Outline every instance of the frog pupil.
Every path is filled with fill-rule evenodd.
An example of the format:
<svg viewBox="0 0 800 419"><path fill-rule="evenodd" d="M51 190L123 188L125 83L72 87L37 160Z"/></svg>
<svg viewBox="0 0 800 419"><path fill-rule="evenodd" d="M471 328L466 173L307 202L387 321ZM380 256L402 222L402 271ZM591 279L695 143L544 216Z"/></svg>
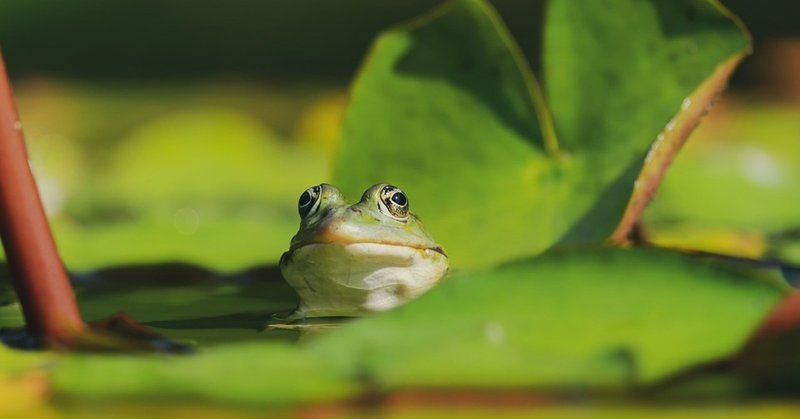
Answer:
<svg viewBox="0 0 800 419"><path fill-rule="evenodd" d="M400 206L405 206L407 203L407 199L405 195L401 192L397 192L391 196L391 201Z"/></svg>
<svg viewBox="0 0 800 419"><path fill-rule="evenodd" d="M379 197L385 207L381 208L380 202L378 206L382 211L388 211L389 214L402 221L406 220L408 213L408 200L405 194L398 188L391 185L386 185L380 192Z"/></svg>
<svg viewBox="0 0 800 419"><path fill-rule="evenodd" d="M314 208L313 204L319 196L319 191L318 186L310 189L303 192L300 197L298 203L298 210L301 217L307 217Z"/></svg>
<svg viewBox="0 0 800 419"><path fill-rule="evenodd" d="M301 195L298 203L299 207L303 207L308 205L311 201L311 196L309 192L308 191L304 191Z"/></svg>

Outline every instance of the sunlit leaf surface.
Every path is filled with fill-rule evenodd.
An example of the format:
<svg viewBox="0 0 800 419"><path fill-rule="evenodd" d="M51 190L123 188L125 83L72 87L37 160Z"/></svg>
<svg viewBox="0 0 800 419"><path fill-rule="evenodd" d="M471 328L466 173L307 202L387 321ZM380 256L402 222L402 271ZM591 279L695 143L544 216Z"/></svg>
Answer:
<svg viewBox="0 0 800 419"><path fill-rule="evenodd" d="M76 293L81 312L87 321L101 320L119 312L123 312L154 331L179 341L205 347L240 341L274 339L292 341L297 339L297 333L278 331L262 332L273 313L291 310L297 305L297 296L282 279L275 268L260 268L227 275L184 264L165 264L146 266L117 268L76 276ZM18 328L24 325L19 304L0 305L0 328Z"/></svg>
<svg viewBox="0 0 800 419"><path fill-rule="evenodd" d="M402 405L404 390L430 398L436 390L481 391L513 401L516 393L534 407L540 395L554 395L549 412L583 415L585 406L564 406L578 394L668 394L734 396L755 394L770 385L798 384L779 373L798 370L789 350L747 349L742 371L726 363L708 378L694 369L736 355L784 291L785 285L722 266L667 252L613 249L541 253L557 243L603 242L617 226L639 183L651 188L710 100L697 89L713 81L712 97L748 46L746 34L715 1L683 0L549 1L545 28L544 87L541 91L517 45L486 1L456 0L426 17L383 34L374 45L351 92L340 145L334 139L344 97L307 89L256 91L249 86L100 89L85 86L33 84L21 106L35 171L85 319L97 320L122 311L155 331L198 348L191 357L0 352L0 416L25 413L47 418L53 405L77 415L151 417L153 405L172 417L215 417L278 408L330 403L334 413L364 407L353 400ZM321 150L337 149L335 181L353 200L370 184L388 180L408 191L414 209L453 258L453 275L429 294L396 310L331 328L265 328L272 313L293 309L297 298L271 265L285 248L297 225L296 198L305 187L327 180L328 165ZM780 193L759 195L735 215L728 205L698 210L696 203L715 195L696 179L717 176L704 159L675 182L678 193L652 215L656 222L718 214L758 226L763 213L773 217L779 233L792 226L791 210L780 206ZM0 329L23 326L21 311L4 284L0 288ZM733 180L775 181L758 153ZM610 417L651 413L652 406L602 404L591 407ZM658 177L642 179L651 145L661 137L668 148L656 156ZM306 107L315 94L321 98L300 117L288 110ZM676 414L706 415L708 411L690 405ZM783 407L757 408L755 413L779 416ZM781 252L800 254L789 235ZM435 401L448 408L462 397ZM794 174L788 162L779 174ZM734 182L720 192L738 191Z"/></svg>
<svg viewBox="0 0 800 419"><path fill-rule="evenodd" d="M385 315L356 324L320 344L319 349L339 350L336 360L349 356L375 370L376 380L392 387L465 385L480 386L541 385L546 386L642 384L652 382L702 360L714 359L737 348L782 294L773 286L674 254L633 250L607 250L573 254L556 254L503 266L496 270L455 277L416 302Z"/></svg>
<svg viewBox="0 0 800 419"><path fill-rule="evenodd" d="M712 3L691 0L677 1L550 2L545 37L545 82L559 141L558 145L537 84L505 28L486 4L476 0L462 0L410 25L386 33L377 40L355 84L346 117L333 179L352 197L365 187L380 180L395 183L408 191L414 208L452 256L453 266L467 268L484 266L521 256L538 253L558 242L599 242L608 237L620 220L649 147L680 109L684 100L723 62L747 49L747 39L737 25Z"/></svg>
<svg viewBox="0 0 800 419"><path fill-rule="evenodd" d="M63 360L54 373L56 388L66 394L87 396L180 395L269 404L341 397L368 391L422 387L504 389L521 387L557 390L580 388L623 389L651 384L694 365L719 359L736 351L782 294L780 288L725 268L706 264L676 254L634 250L605 250L585 253L553 254L488 271L453 277L420 299L391 312L363 319L321 336L308 336L306 344L296 350L275 341L221 346L202 350L197 356L166 359L119 357L71 357ZM204 335L202 327L184 334ZM239 292L243 305L250 301Z"/></svg>

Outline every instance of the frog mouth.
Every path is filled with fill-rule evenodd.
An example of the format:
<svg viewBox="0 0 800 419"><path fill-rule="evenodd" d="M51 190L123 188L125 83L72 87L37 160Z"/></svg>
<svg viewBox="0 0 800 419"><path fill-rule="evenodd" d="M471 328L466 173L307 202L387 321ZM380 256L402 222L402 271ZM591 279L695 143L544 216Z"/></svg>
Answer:
<svg viewBox="0 0 800 419"><path fill-rule="evenodd" d="M280 264L283 264L291 260L294 253L302 249L314 246L341 246L343 247L353 245L372 245L385 246L388 248L397 247L410 249L422 252L431 252L436 253L448 259L448 256L442 247L438 246L432 247L428 247L410 246L405 244L401 244L389 242L346 242L316 241L307 243L291 248L281 256Z"/></svg>
<svg viewBox="0 0 800 419"><path fill-rule="evenodd" d="M300 304L297 309L302 317L359 316L370 313L388 310L422 294L438 283L448 272L449 264L440 247L420 248L412 246L369 242L355 242L347 244L330 243L309 243L285 253L281 261L281 274L289 285L294 288L300 298Z"/></svg>
<svg viewBox="0 0 800 419"><path fill-rule="evenodd" d="M444 249L439 246L437 246L432 248L428 248L426 249L440 254L444 256L444 257L448 257L448 256L444 250Z"/></svg>
<svg viewBox="0 0 800 419"><path fill-rule="evenodd" d="M317 241L313 242L307 243L290 250L293 251L309 245L339 245L344 246L354 244L372 244L403 247L419 250L429 250L440 254L446 257L448 256L442 247L438 246L432 247L416 246L387 241L362 241L364 242L356 241L349 242L347 241Z"/></svg>

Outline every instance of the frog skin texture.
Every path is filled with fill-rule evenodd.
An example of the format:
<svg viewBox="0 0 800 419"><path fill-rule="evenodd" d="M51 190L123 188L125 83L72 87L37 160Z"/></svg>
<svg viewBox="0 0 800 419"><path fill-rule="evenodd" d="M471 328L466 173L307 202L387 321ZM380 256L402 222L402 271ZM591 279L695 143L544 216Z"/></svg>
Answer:
<svg viewBox="0 0 800 419"><path fill-rule="evenodd" d="M321 184L304 191L298 203L301 222L298 233L292 238L290 248L281 258L280 267L285 280L295 289L300 298L299 307L284 320L294 320L312 317L352 317L391 309L421 295L439 282L448 272L448 258L444 250L433 240L417 217L409 211L408 197L398 188L387 184L378 184L367 189L359 202L349 205L338 189L328 184Z"/></svg>

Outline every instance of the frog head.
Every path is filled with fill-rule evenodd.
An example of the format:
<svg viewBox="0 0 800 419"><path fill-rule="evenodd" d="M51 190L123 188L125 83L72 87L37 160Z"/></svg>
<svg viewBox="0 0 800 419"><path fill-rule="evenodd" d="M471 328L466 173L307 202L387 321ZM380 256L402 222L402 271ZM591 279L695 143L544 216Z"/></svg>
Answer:
<svg viewBox="0 0 800 419"><path fill-rule="evenodd" d="M388 184L377 184L366 190L359 202L350 205L338 189L328 184L321 184L303 191L298 202L298 209L301 219L299 231L291 240L290 248L281 258L281 270L285 279L300 295L300 304L292 318L330 316L356 316L395 307L425 292L439 281L448 271L448 259L446 253L432 238L418 217L409 210L409 198L398 188Z"/></svg>

